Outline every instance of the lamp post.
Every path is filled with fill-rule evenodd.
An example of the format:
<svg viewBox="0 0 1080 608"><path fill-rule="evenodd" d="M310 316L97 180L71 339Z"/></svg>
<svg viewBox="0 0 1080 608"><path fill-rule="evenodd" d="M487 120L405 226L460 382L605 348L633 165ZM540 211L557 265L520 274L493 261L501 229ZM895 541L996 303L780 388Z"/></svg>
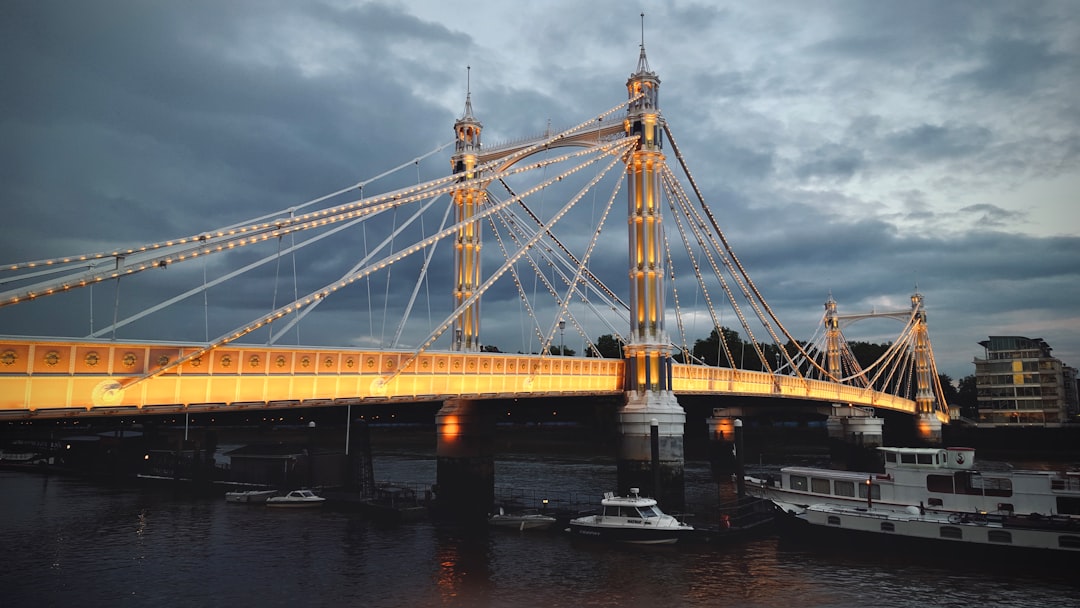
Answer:
<svg viewBox="0 0 1080 608"><path fill-rule="evenodd" d="M564 320L560 320L558 324L560 332L560 355L565 357L564 344L564 334L565 324L566 324Z"/></svg>

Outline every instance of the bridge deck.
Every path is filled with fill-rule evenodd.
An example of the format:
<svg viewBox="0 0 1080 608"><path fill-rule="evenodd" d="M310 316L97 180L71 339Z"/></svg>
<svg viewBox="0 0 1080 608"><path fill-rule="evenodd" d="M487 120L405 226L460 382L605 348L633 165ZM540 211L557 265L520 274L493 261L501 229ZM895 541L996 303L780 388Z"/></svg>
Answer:
<svg viewBox="0 0 1080 608"><path fill-rule="evenodd" d="M8 419L116 414L142 410L146 413L165 413L189 408L229 410L253 406L280 407L397 401L438 401L456 397L485 398L597 395L617 395L623 392L624 367L623 360L492 353L424 353L387 382L383 380L408 361L410 352L242 345L218 349L118 391L115 387L135 380L197 349L200 345L135 342L4 339L0 341L0 416ZM834 383L749 371L676 364L672 373L675 394L769 396L847 403L915 413L915 402L887 394Z"/></svg>

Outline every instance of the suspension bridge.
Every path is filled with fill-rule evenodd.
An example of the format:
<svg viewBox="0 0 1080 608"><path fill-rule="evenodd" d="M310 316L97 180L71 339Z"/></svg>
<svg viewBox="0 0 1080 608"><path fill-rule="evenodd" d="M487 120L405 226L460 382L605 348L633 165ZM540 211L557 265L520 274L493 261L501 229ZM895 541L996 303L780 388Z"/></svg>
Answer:
<svg viewBox="0 0 1080 608"><path fill-rule="evenodd" d="M671 435L682 433L678 395L768 396L899 411L942 423L950 421L930 346L922 295L913 294L910 309L875 314L897 319L902 327L881 359L863 368L852 354L842 330L862 315L840 315L830 296L814 336L796 337L781 323L723 233L713 205L694 179L675 137L677 130L659 110L659 77L650 69L642 43L636 71L628 78L626 100L571 127L501 144L485 145L469 91L452 140L375 177L318 198L230 225L133 247L4 264L0 276L0 315L57 301L67 317L89 314L85 335L57 337L12 335L0 337L0 419L29 419L497 398L626 395L624 419L661 420ZM755 370L736 368L728 341L719 340L725 366L709 365L694 355L694 328L719 331L727 323L747 337ZM319 323L333 326L341 344L305 345L300 332ZM421 181L420 164L448 157L451 172ZM585 356L571 356L565 345L566 329ZM520 326L521 345L505 343ZM626 230L616 208L626 200ZM95 328L94 311L112 321ZM501 344L483 340L498 327ZM615 341L618 351L605 350L603 337ZM405 183L414 168L417 182ZM152 292L160 301L144 304Z"/></svg>

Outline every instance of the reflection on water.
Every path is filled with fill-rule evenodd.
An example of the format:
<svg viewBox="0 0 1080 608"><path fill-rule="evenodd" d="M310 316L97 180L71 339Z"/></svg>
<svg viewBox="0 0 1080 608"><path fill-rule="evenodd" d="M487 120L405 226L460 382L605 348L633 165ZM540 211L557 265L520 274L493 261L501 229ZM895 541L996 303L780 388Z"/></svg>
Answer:
<svg viewBox="0 0 1080 608"><path fill-rule="evenodd" d="M1046 607L1076 605L1077 583L1057 572L1026 572L1010 565L989 573L966 565L907 556L868 555L787 545L774 537L727 547L615 547L571 541L566 535L462 528L424 522L399 526L378 525L356 514L331 510L283 510L227 504L221 499L187 499L162 490L102 486L74 479L0 471L0 546L5 547L0 579L4 607L68 605L173 606L641 606L856 607L997 606ZM556 456L520 455L496 463L498 483L599 496L615 485L613 461L562 454ZM397 453L377 461L377 476L404 481L432 481L436 463L426 454ZM703 463L687 463L687 494L717 492Z"/></svg>

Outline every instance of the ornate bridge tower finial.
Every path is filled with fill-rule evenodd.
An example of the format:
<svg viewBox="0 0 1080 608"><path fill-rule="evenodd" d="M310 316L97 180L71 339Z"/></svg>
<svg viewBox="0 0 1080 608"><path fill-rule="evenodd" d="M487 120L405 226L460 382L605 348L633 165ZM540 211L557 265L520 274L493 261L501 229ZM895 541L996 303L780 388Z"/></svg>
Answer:
<svg viewBox="0 0 1080 608"><path fill-rule="evenodd" d="M471 100L471 65L467 70L467 92L464 113L454 124L455 136L455 152L451 159L452 170L462 185L453 194L456 222L460 223L475 215L486 201L486 189L472 180L480 176L474 172L482 148L481 141L482 124L473 115ZM480 258L482 228L479 221L471 221L459 228L455 242L455 261L453 299L455 309L472 296L481 281ZM453 351L479 351L480 311L480 302L478 301L464 309L454 321L451 335Z"/></svg>

